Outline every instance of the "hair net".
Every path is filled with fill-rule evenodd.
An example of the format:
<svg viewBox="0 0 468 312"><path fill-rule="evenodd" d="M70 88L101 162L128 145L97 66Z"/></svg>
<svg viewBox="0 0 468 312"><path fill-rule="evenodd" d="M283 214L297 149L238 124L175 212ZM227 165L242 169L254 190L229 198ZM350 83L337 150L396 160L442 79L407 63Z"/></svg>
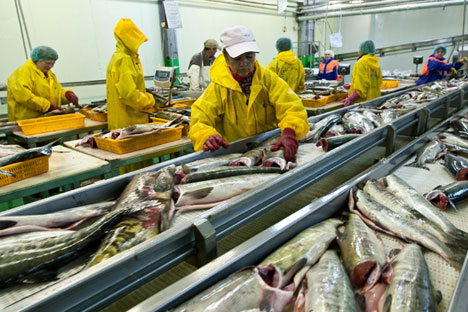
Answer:
<svg viewBox="0 0 468 312"><path fill-rule="evenodd" d="M437 46L433 51L433 54L435 54L437 50L442 49L444 52L445 55L447 52L447 50L445 46L441 45Z"/></svg>
<svg viewBox="0 0 468 312"><path fill-rule="evenodd" d="M288 51L292 49L292 42L290 38L284 37L280 37L276 42L276 48L278 51L279 52Z"/></svg>
<svg viewBox="0 0 468 312"><path fill-rule="evenodd" d="M334 52L331 50L327 50L323 53L325 54L329 54L333 59L334 55Z"/></svg>
<svg viewBox="0 0 468 312"><path fill-rule="evenodd" d="M32 61L36 62L39 61L49 61L51 60L56 61L58 58L58 54L55 50L50 47L46 46L39 46L34 48L31 52L31 57Z"/></svg>
<svg viewBox="0 0 468 312"><path fill-rule="evenodd" d="M366 40L362 42L361 43L359 46L359 51L360 51L364 54L369 54L374 55L376 51L375 48L374 42L371 40Z"/></svg>

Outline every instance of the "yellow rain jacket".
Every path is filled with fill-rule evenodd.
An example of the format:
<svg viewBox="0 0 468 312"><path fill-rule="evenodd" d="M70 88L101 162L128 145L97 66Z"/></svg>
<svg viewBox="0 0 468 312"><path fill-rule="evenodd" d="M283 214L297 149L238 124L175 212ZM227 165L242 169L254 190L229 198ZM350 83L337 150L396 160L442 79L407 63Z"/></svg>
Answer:
<svg viewBox="0 0 468 312"><path fill-rule="evenodd" d="M359 95L360 99L355 102L355 103L367 101L375 98L380 97L381 93L380 91L380 87L382 83L382 77L381 70L379 64L379 58L375 56L367 54L362 56L355 64L353 69L351 86L349 90L348 97L355 91Z"/></svg>
<svg viewBox="0 0 468 312"><path fill-rule="evenodd" d="M295 53L292 51L285 51L279 53L276 58L266 67L274 72L285 81L286 81L293 91L297 92L305 91L305 72L302 63L299 59L295 57Z"/></svg>
<svg viewBox="0 0 468 312"><path fill-rule="evenodd" d="M255 61L255 71L252 82L250 96L248 101L239 84L233 77L222 53L216 59L210 69L211 82L203 94L191 107L191 125L189 136L196 152L202 150L206 139L213 135L220 135L229 142L271 130L280 127L281 129L290 128L296 132L296 139L302 138L309 130L309 126L306 111L299 97L289 88L287 84L274 73L261 66L258 61Z"/></svg>
<svg viewBox="0 0 468 312"><path fill-rule="evenodd" d="M153 95L146 92L144 77L142 68L137 51L142 43L148 40L146 36L142 33L130 19L121 19L117 24L114 30L114 34L117 41L116 48L107 68L106 87L108 118L108 127L111 131L117 129L136 124L148 123L149 120L148 115L142 112L151 108L156 104Z"/></svg>
<svg viewBox="0 0 468 312"><path fill-rule="evenodd" d="M35 118L40 116L49 110L51 104L60 107L62 103L66 104L71 102L65 96L66 91L72 91L69 89L65 90L58 81L54 73L49 70L47 77L35 64L32 60L27 60L25 64L16 69L9 78L7 84L8 121L12 121Z"/></svg>

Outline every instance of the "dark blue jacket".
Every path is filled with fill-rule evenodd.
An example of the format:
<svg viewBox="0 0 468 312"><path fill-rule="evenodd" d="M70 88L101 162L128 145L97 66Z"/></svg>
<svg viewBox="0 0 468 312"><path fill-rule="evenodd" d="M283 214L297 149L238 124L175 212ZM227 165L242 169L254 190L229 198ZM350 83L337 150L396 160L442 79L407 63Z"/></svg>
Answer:
<svg viewBox="0 0 468 312"><path fill-rule="evenodd" d="M459 61L452 64L448 64L445 60L445 58L436 58L433 53L428 59L426 63L424 63L420 78L416 82L417 85L426 84L438 80L444 79L446 75L451 69L453 67L458 70L462 65Z"/></svg>
<svg viewBox="0 0 468 312"><path fill-rule="evenodd" d="M332 58L331 57L328 61L324 60L323 61L320 65L320 68L319 73L317 76L317 80L323 79L330 80L338 80L338 67L339 63Z"/></svg>

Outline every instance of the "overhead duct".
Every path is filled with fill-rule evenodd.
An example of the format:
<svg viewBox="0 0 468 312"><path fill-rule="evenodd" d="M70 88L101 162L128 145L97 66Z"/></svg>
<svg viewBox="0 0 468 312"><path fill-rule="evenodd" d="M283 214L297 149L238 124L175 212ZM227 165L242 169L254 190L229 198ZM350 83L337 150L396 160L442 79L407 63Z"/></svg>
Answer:
<svg viewBox="0 0 468 312"><path fill-rule="evenodd" d="M299 16L296 20L300 21L313 20L345 16L365 15L370 14L375 14L395 12L422 9L453 6L465 4L463 0L452 0L454 1L434 2L418 4L413 4L401 5L389 7L374 9L361 10L351 11L330 12L326 14L308 15Z"/></svg>
<svg viewBox="0 0 468 312"><path fill-rule="evenodd" d="M318 13L339 11L340 10L355 9L368 8L378 6L380 7L402 3L412 3L417 2L426 3L429 1L423 0L419 1L399 0L384 0L380 1L375 1L363 3L359 3L353 4L349 3L345 4L320 5L310 6L301 6L296 13L300 14L311 13L317 14Z"/></svg>

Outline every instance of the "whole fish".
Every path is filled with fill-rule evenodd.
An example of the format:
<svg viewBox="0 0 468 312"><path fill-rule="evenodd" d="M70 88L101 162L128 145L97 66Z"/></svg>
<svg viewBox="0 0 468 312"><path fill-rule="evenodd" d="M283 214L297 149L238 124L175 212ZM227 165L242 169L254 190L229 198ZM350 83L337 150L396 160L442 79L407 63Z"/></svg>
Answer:
<svg viewBox="0 0 468 312"><path fill-rule="evenodd" d="M192 172L196 172L196 171L209 169L227 165L235 159L239 158L243 154L237 153L231 153L223 155L214 157L210 157L198 160L192 162L184 165L185 169L189 171L185 173L187 174ZM177 173L184 168L177 168Z"/></svg>
<svg viewBox="0 0 468 312"><path fill-rule="evenodd" d="M445 166L448 170L455 178L458 181L464 180L468 180L468 159L450 154L446 154L444 157L444 164Z"/></svg>
<svg viewBox="0 0 468 312"><path fill-rule="evenodd" d="M347 120L362 127L365 131L365 133L372 131L375 127L372 122L368 119L362 114L361 114L357 112L351 111L344 114L343 119Z"/></svg>
<svg viewBox="0 0 468 312"><path fill-rule="evenodd" d="M311 129L304 137L299 140L299 143L313 143L317 142L320 138L325 137L328 131L335 125L342 121L342 117L337 114L333 114L326 117L315 123L313 129L311 126Z"/></svg>
<svg viewBox="0 0 468 312"><path fill-rule="evenodd" d="M305 278L302 285L301 290L295 302L295 312L304 312L315 311L332 312L337 311L348 312L359 311L355 301L352 287L346 272L337 253L333 250L327 250L321 257L317 264L307 271Z"/></svg>
<svg viewBox="0 0 468 312"><path fill-rule="evenodd" d="M7 156L0 158L0 167L2 167L15 163L31 159L42 156L48 156L52 154L52 146L56 143L62 139L58 139L42 147L38 147L29 149Z"/></svg>
<svg viewBox="0 0 468 312"><path fill-rule="evenodd" d="M402 199L414 209L420 212L420 213L443 229L449 235L460 241L468 242L468 233L465 232L459 229L449 221L439 209L435 207L422 195L417 192L417 191L396 175L392 174L385 177L384 181L388 189L397 196Z"/></svg>
<svg viewBox="0 0 468 312"><path fill-rule="evenodd" d="M348 142L358 137L360 135L358 134L344 134L346 135L341 135L330 137L320 139L316 144L316 146L320 147L324 150L322 151L327 152Z"/></svg>
<svg viewBox="0 0 468 312"><path fill-rule="evenodd" d="M297 287L302 278L294 275L304 267L309 267L316 263L321 256L327 249L330 244L336 237L336 229L342 222L336 219L328 219L308 228L297 235L271 254L260 263L260 267L271 264L277 268L278 275L272 276L272 279L279 288L289 285L294 277L294 286Z"/></svg>
<svg viewBox="0 0 468 312"><path fill-rule="evenodd" d="M450 121L450 124L453 129L458 132L467 133L468 133L468 126L462 120L458 119Z"/></svg>
<svg viewBox="0 0 468 312"><path fill-rule="evenodd" d="M356 190L356 209L352 200L352 196L350 196L350 210L361 216L364 221L373 227L383 229L386 233L390 233L405 240L408 240L419 243L428 249L434 251L446 260L457 269L461 269L464 257L463 253L457 253L450 249L447 245L436 238L432 235L416 227L405 218L375 201L361 190Z"/></svg>
<svg viewBox="0 0 468 312"><path fill-rule="evenodd" d="M179 120L170 120L164 124L138 124L129 126L121 129L117 129L101 137L106 138L110 138L116 140L120 140L126 138L144 135L151 133L158 133L165 129L173 128L177 126Z"/></svg>
<svg viewBox="0 0 468 312"><path fill-rule="evenodd" d="M286 161L284 157L284 153L282 149L276 151L272 152L272 151L267 152L267 153L264 160L262 164L263 167L277 167L282 170L286 171L295 167L297 165L293 162Z"/></svg>
<svg viewBox="0 0 468 312"><path fill-rule="evenodd" d="M456 208L454 203L462 200L468 198L468 181L456 181L443 186L438 186L431 191L425 195L426 199L434 205L444 211L446 210L448 204L450 204L455 210Z"/></svg>
<svg viewBox="0 0 468 312"><path fill-rule="evenodd" d="M444 132L438 136L441 142L445 143L459 146L465 149L468 149L468 141L456 135L450 133Z"/></svg>
<svg viewBox="0 0 468 312"><path fill-rule="evenodd" d="M176 185L173 191L177 209L179 212L192 209L198 209L211 208L224 201L270 181L271 181L281 175L279 174L252 174L248 175L237 176L203 181L180 185Z"/></svg>
<svg viewBox="0 0 468 312"><path fill-rule="evenodd" d="M398 114L393 110L391 110L385 109L387 110L383 110L380 114L380 116L384 123L387 124L392 122L398 118L399 118Z"/></svg>
<svg viewBox="0 0 468 312"><path fill-rule="evenodd" d="M48 230L51 228L58 228L65 227L68 229L73 229L84 221L88 219L108 213L115 205L116 201L109 201L100 203L87 205L74 208L66 209L57 212L45 214L35 215L7 216L0 216L0 236L2 236L30 232L27 226L34 226L35 231Z"/></svg>
<svg viewBox="0 0 468 312"><path fill-rule="evenodd" d="M380 278L383 268L387 261L385 249L382 242L370 228L365 225L358 215L352 213L348 215L348 220L344 226L338 228L338 243L340 247L341 253L345 268L349 274L351 284L359 288L362 293L366 292L375 285Z"/></svg>
<svg viewBox="0 0 468 312"><path fill-rule="evenodd" d="M264 158L266 154L267 150L265 147L260 147L249 150L245 153L239 158L232 161L229 165L230 166L244 166L251 167L256 165L261 162Z"/></svg>
<svg viewBox="0 0 468 312"><path fill-rule="evenodd" d="M447 149L443 143L437 140L432 140L419 150L418 149L417 155L415 161L405 166L421 168L428 170L430 169L425 166L426 163L434 163L437 159L446 154Z"/></svg>
<svg viewBox="0 0 468 312"><path fill-rule="evenodd" d="M355 134L361 134L366 133L366 130L360 125L353 120L345 119L343 119L343 126L345 130L346 133Z"/></svg>
<svg viewBox="0 0 468 312"><path fill-rule="evenodd" d="M219 167L205 170L199 170L199 171L187 174L182 180L180 184L190 183L220 178L250 174L265 173L283 173L287 171L277 167L262 167L258 166L252 167L243 167L223 166Z"/></svg>
<svg viewBox="0 0 468 312"><path fill-rule="evenodd" d="M436 306L441 297L440 293L436 295L430 279L429 271L421 249L417 244L408 244L401 251L392 262L393 272L393 279L386 292L381 299L381 311L386 311L393 312L436 311Z"/></svg>
<svg viewBox="0 0 468 312"><path fill-rule="evenodd" d="M285 311L287 304L293 300L294 294L292 290L279 288L271 285L268 276L275 274L276 269L272 264L261 268L248 268L233 274L194 297L176 308L173 312L193 312L208 311L213 312L236 311Z"/></svg>
<svg viewBox="0 0 468 312"><path fill-rule="evenodd" d="M342 135L346 133L343 125L341 124L336 124L330 128L326 134L326 137Z"/></svg>
<svg viewBox="0 0 468 312"><path fill-rule="evenodd" d="M380 117L375 113L369 110L364 110L362 113L364 116L365 117L373 123L375 127L379 127L384 125L385 124L382 118Z"/></svg>

